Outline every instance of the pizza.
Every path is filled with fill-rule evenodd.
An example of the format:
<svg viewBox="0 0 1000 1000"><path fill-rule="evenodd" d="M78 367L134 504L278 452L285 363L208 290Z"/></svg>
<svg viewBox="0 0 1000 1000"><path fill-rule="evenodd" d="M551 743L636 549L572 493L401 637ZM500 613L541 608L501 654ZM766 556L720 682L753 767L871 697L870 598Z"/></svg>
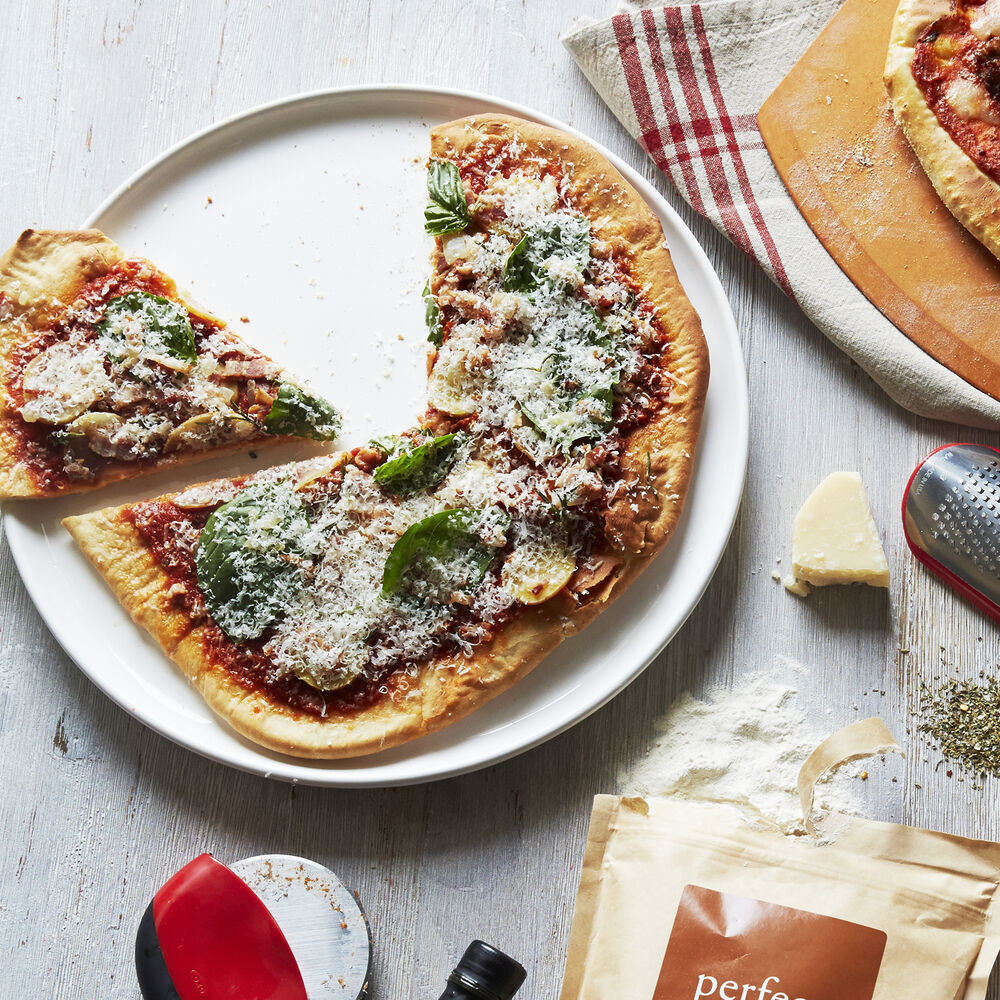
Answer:
<svg viewBox="0 0 1000 1000"><path fill-rule="evenodd" d="M279 365L234 334L222 321L194 307L179 295L175 283L147 260L127 257L115 243L96 230L76 231L27 230L0 260L0 498L50 496L84 490L257 442L299 436L325 440L335 437L341 421L333 407L286 374Z"/></svg>
<svg viewBox="0 0 1000 1000"><path fill-rule="evenodd" d="M1000 258L1000 0L902 0L896 14L884 76L897 120L940 197L956 218L996 256Z"/></svg>
<svg viewBox="0 0 1000 1000"><path fill-rule="evenodd" d="M336 758L372 753L442 728L513 684L565 638L578 632L622 593L662 548L678 524L689 482L710 369L698 315L682 292L657 218L619 172L589 145L569 134L517 119L490 115L465 119L433 129L425 229L435 237L430 278L423 292L428 341L428 407L412 428L347 451L66 519L65 525L135 620L156 638L219 715L241 734L270 749L301 757Z"/></svg>

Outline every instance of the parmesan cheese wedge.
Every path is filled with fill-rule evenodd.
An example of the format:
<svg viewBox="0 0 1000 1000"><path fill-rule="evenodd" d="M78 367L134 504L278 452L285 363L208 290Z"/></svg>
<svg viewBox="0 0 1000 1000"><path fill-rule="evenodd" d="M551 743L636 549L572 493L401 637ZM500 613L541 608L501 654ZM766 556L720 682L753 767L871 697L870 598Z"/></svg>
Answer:
<svg viewBox="0 0 1000 1000"><path fill-rule="evenodd" d="M793 570L795 579L816 586L835 584L860 583L881 587L889 587L889 568L860 475L855 472L834 472L822 481L805 502L795 518L793 532Z"/></svg>

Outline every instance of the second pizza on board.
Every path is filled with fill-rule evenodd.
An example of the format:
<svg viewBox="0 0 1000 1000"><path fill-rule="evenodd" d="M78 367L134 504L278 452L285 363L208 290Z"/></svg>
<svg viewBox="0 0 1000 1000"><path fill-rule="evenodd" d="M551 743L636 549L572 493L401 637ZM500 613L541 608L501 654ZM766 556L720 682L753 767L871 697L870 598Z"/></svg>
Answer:
<svg viewBox="0 0 1000 1000"><path fill-rule="evenodd" d="M939 196L958 221L995 255L1000 258L1000 0L901 0L895 18L884 76L896 118Z"/></svg>

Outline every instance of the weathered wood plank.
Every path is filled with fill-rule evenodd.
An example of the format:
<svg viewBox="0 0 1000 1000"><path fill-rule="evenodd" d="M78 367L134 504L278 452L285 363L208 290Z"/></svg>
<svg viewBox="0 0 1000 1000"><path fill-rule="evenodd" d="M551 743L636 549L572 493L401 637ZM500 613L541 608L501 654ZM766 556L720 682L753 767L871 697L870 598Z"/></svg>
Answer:
<svg viewBox="0 0 1000 1000"><path fill-rule="evenodd" d="M44 0L23 4L0 36L0 92L5 130L0 173L0 240L7 243L27 224L74 225L134 170L184 135L248 106L306 89L347 83L409 81L470 88L524 102L575 124L637 165L677 206L718 267L740 324L751 381L752 453L745 502L728 551L706 597L668 650L627 692L578 727L528 755L480 773L425 787L340 793L271 783L206 762L142 728L97 691L62 653L25 596L5 545L0 546L0 762L3 775L0 907L4 914L0 958L4 996L135 997L131 950L135 924L152 891L169 873L203 849L229 860L265 851L288 851L326 862L358 890L370 913L376 945L375 997L437 997L449 966L474 935L493 940L530 966L529 998L557 994L591 794L617 788L619 771L643 754L656 718L678 693L765 672L797 684L820 728L879 711L902 737L918 680L945 665L969 673L995 669L1000 659L996 630L907 559L896 508L907 473L927 449L954 437L990 439L912 417L895 407L734 249L676 199L582 78L556 39L574 13L606 13L606 0L580 0L572 6L495 0L323 5L297 0L183 0L169 4L113 0L103 6ZM799 503L824 473L841 466L862 471L887 545L895 581L889 596L839 590L798 601L770 580L776 557L787 559L789 525ZM1000 836L994 788L979 794L935 767L937 758L912 737L906 766L874 771L865 789L873 815L980 836Z"/></svg>

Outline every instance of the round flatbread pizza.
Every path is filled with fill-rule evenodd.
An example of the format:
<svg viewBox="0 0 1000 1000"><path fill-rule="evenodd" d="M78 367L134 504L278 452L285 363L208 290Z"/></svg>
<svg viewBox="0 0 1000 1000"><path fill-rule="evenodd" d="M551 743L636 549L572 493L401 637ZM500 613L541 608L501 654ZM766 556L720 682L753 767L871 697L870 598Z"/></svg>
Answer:
<svg viewBox="0 0 1000 1000"><path fill-rule="evenodd" d="M66 519L64 523L136 621L149 630L221 717L246 737L276 751L304 757L337 758L371 753L440 729L512 685L561 642L587 625L646 568L677 527L690 481L710 368L698 317L680 286L657 217L617 170L583 140L537 124L490 114L453 122L432 130L425 229L434 239L430 277L423 294L428 343L428 408L413 427L347 452L190 488L180 493Z"/></svg>
<svg viewBox="0 0 1000 1000"><path fill-rule="evenodd" d="M1000 258L1000 0L902 0L895 17L885 74L894 114L939 196L956 218L996 256Z"/></svg>

